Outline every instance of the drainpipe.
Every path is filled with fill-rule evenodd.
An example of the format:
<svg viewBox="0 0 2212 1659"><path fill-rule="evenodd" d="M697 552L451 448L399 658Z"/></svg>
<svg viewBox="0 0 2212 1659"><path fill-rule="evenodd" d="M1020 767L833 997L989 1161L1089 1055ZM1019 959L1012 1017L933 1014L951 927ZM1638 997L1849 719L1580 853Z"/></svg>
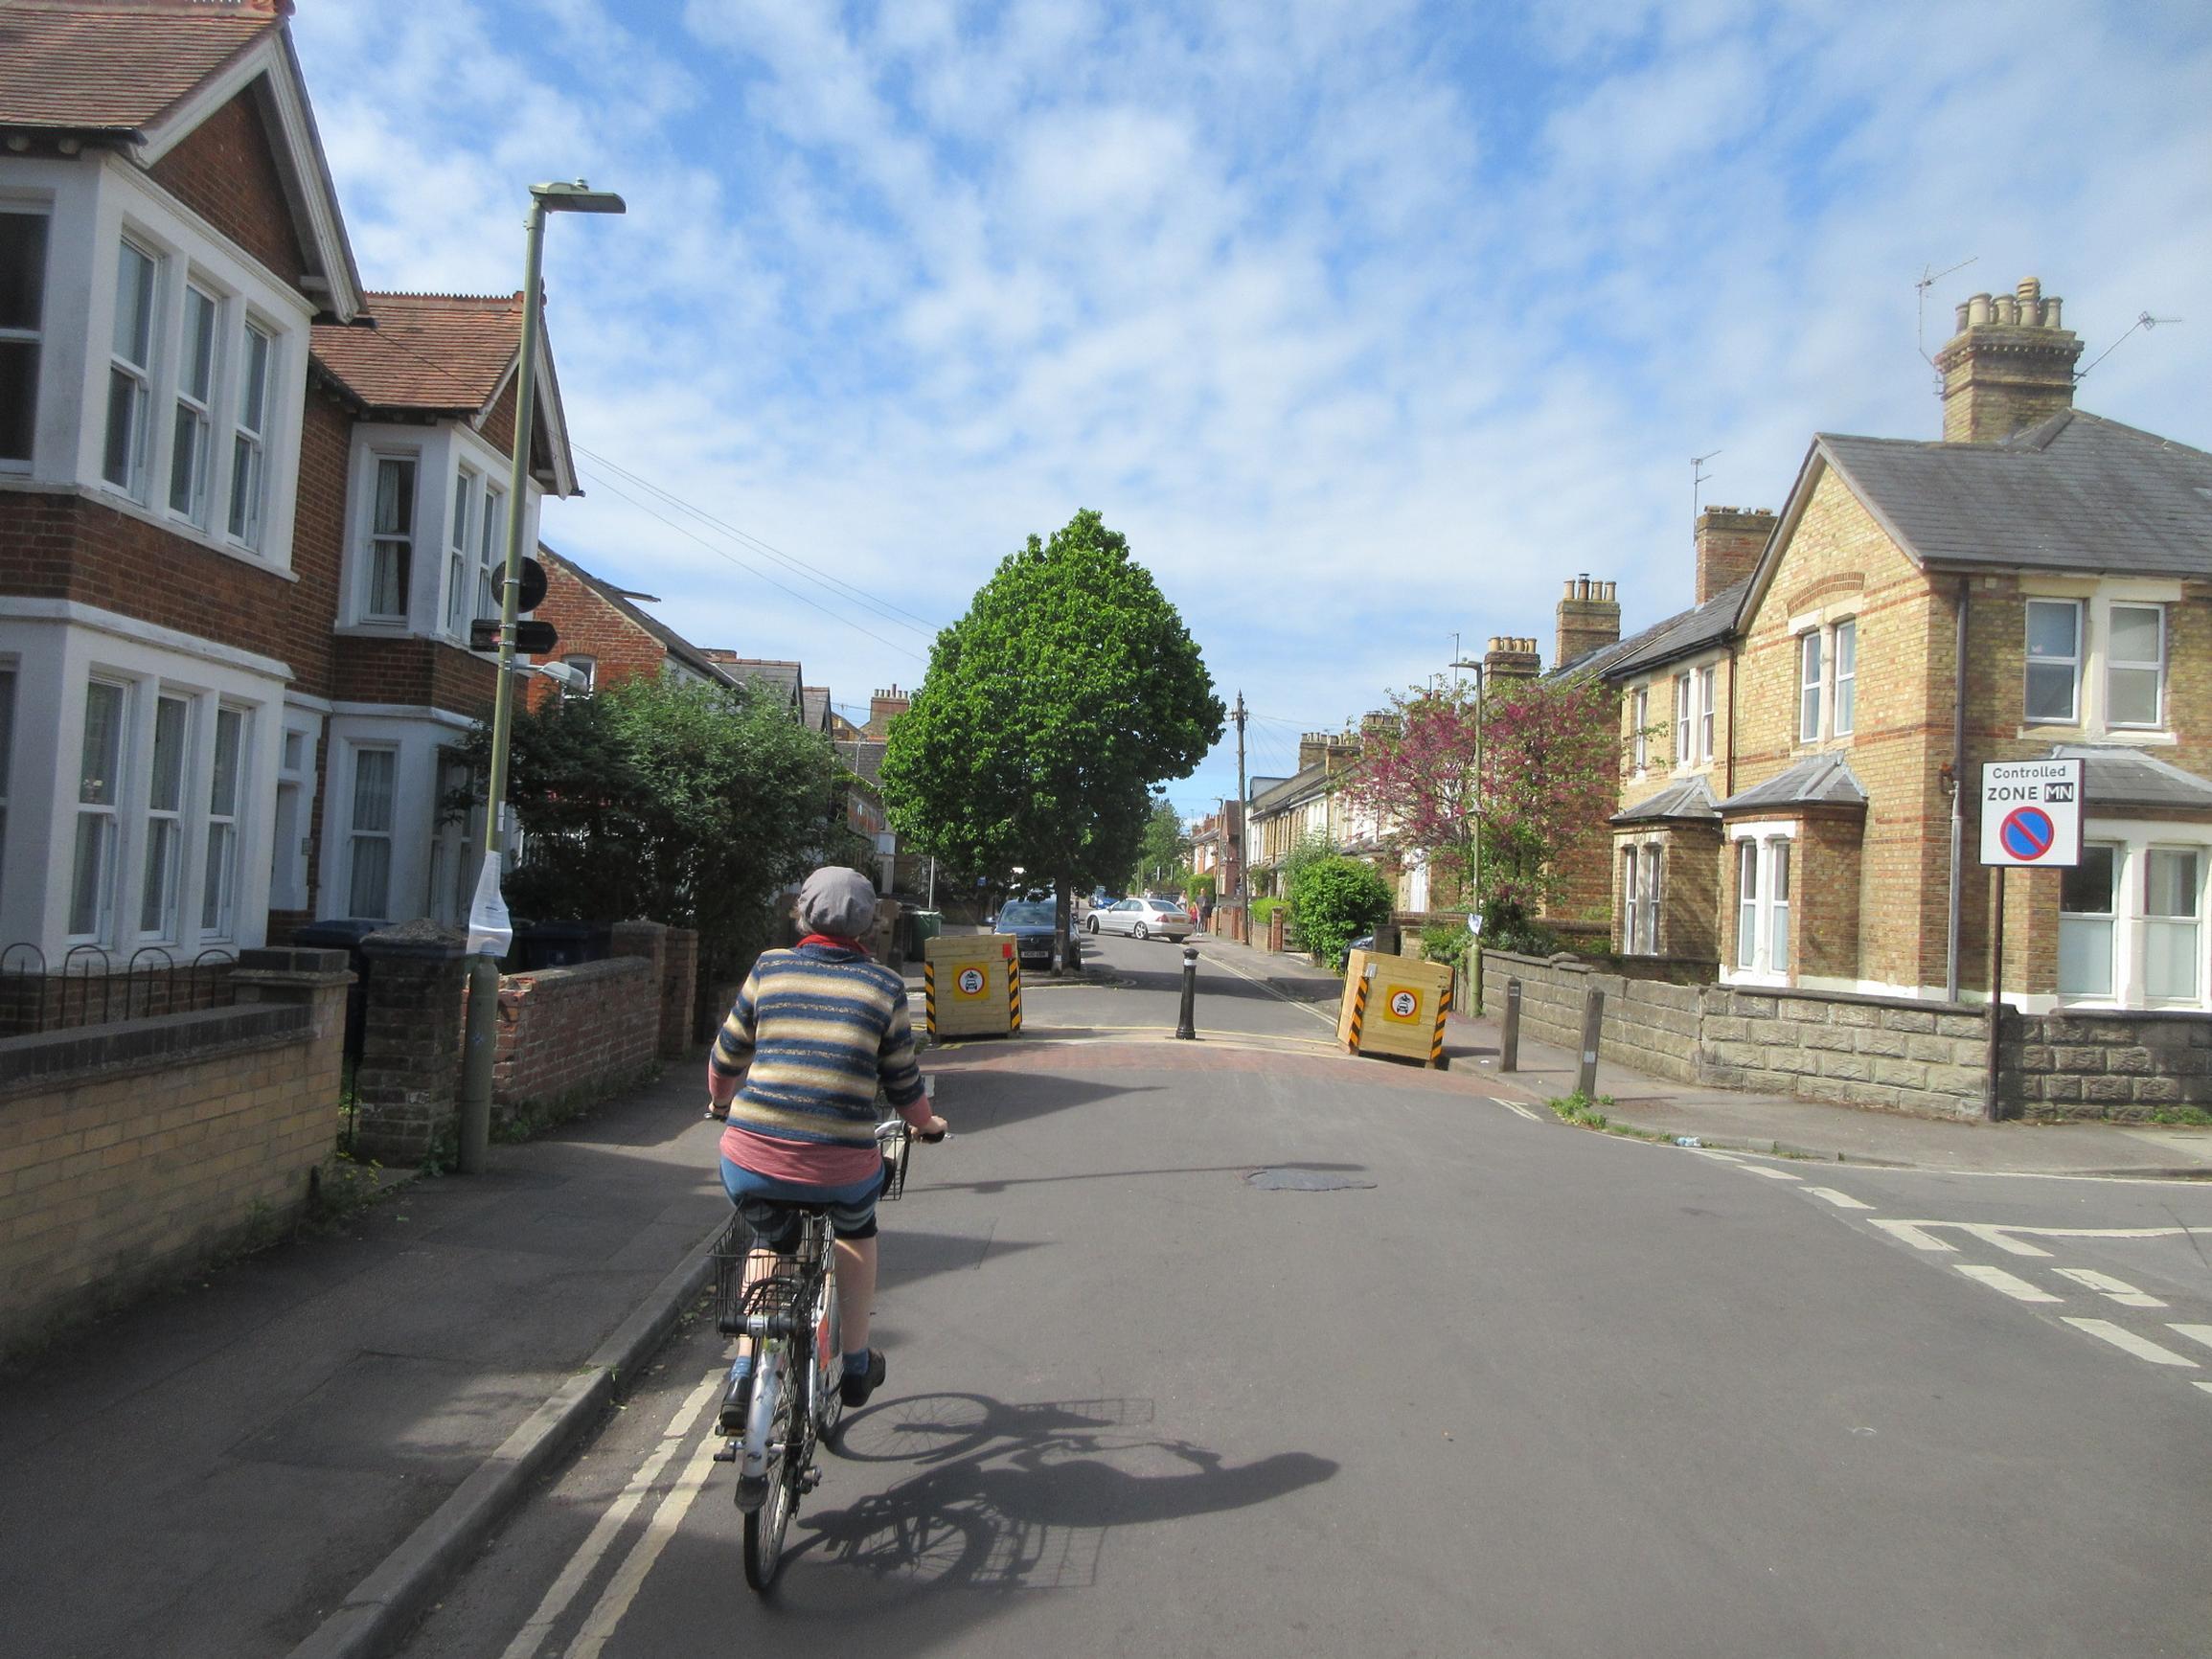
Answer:
<svg viewBox="0 0 2212 1659"><path fill-rule="evenodd" d="M1967 693L1967 643L1970 578L1962 575L1958 580L1955 625L1952 788L1950 834L1950 871L1948 902L1946 1000L1955 1005L1960 996L1959 972L1963 867L1964 806L1969 786L1965 755L1965 735Z"/></svg>

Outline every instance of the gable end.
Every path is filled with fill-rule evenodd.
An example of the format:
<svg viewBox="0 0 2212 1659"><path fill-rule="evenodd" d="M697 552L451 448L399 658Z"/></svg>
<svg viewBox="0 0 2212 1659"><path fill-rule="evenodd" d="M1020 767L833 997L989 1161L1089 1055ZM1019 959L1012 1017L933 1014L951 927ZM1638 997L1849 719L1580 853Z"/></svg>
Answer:
<svg viewBox="0 0 2212 1659"><path fill-rule="evenodd" d="M250 86L215 111L149 168L149 177L251 255L288 286L303 292L304 239L298 233L264 117Z"/></svg>

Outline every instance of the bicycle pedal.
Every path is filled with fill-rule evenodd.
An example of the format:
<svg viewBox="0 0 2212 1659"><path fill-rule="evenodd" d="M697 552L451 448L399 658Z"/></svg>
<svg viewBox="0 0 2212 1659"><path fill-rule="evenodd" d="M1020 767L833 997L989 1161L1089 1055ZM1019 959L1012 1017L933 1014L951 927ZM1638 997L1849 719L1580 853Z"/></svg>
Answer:
<svg viewBox="0 0 2212 1659"><path fill-rule="evenodd" d="M738 1462L741 1454L741 1448L739 1443L733 1441L713 1452L713 1461L718 1464L730 1464Z"/></svg>
<svg viewBox="0 0 2212 1659"><path fill-rule="evenodd" d="M823 1477L823 1471L818 1467L810 1466L804 1473L801 1482L801 1491L811 1492L819 1486Z"/></svg>

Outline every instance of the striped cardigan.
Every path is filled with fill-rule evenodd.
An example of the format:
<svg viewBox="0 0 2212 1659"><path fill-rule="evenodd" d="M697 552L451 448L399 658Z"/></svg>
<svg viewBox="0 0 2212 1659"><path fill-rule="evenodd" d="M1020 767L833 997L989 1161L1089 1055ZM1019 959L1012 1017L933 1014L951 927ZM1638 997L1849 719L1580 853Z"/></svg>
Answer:
<svg viewBox="0 0 2212 1659"><path fill-rule="evenodd" d="M858 951L810 942L794 949L766 951L747 978L714 1045L709 1067L723 1079L745 1073L728 1118L732 1130L802 1147L874 1151L878 1088L902 1112L925 1098L914 1052L904 980Z"/></svg>

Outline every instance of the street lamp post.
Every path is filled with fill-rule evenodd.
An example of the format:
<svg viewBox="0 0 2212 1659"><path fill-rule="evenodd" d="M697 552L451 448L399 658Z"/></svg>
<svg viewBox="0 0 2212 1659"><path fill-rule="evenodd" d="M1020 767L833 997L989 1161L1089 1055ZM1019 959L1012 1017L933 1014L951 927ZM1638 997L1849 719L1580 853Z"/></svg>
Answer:
<svg viewBox="0 0 2212 1659"><path fill-rule="evenodd" d="M498 662L487 793L484 862L470 914L468 989L457 1166L463 1173L481 1173L487 1157L490 1116L499 960L512 939L512 929L499 885L506 844L505 810L513 710L517 607L526 513L545 217L550 211L623 215L627 206L617 193L592 191L581 180L532 185L528 230L498 646Z"/></svg>
<svg viewBox="0 0 2212 1659"><path fill-rule="evenodd" d="M1485 704L1485 668L1481 662L1456 659L1449 665L1453 670L1468 669L1473 671L1475 692L1475 730L1474 802L1472 814L1472 878L1474 885L1472 914L1479 921L1481 915L1480 865L1482 824L1483 734ZM1479 1013L1483 1005L1482 936L1478 930L1474 937L1470 981L1470 1013Z"/></svg>

